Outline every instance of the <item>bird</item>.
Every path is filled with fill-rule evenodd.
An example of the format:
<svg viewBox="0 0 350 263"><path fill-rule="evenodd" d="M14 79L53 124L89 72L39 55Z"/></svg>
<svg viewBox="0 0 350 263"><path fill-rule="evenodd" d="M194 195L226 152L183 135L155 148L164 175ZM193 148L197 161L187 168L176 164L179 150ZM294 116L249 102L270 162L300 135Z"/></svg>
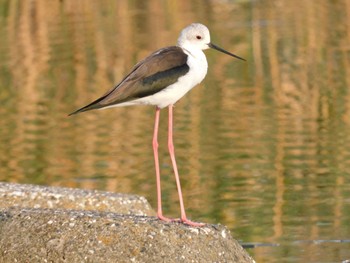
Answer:
<svg viewBox="0 0 350 263"><path fill-rule="evenodd" d="M173 108L175 103L204 79L207 73L208 65L206 57L203 51L210 48L244 61L244 59L221 48L211 42L209 29L204 25L200 23L192 23L183 29L180 33L177 41L177 45L162 48L154 52L136 64L126 76L117 84L100 97L87 105L69 114L69 116L79 113L92 110L114 107L138 105L150 105L155 107L155 118L152 144L153 148L156 178L157 198L157 216L159 220L170 222L179 222L192 227L200 227L206 224L188 220L185 210L180 181L175 155L173 139ZM180 207L180 219L175 219L164 217L162 209L161 186L160 171L158 153L158 131L160 114L160 110L168 106L168 148L174 172Z"/></svg>

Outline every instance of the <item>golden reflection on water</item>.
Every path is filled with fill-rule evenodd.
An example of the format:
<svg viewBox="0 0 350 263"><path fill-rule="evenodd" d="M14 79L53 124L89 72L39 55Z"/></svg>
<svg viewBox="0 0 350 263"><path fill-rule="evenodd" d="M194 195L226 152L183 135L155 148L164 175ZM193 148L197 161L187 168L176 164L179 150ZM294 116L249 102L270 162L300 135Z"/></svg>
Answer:
<svg viewBox="0 0 350 263"><path fill-rule="evenodd" d="M179 31L190 22L199 21L209 26L213 42L247 59L247 64L211 50L206 52L210 68L207 78L175 106L175 144L188 214L198 220L228 225L236 238L247 242L280 243L281 247L260 247L250 251L258 262L303 262L340 261L350 258L350 243L330 243L326 246L298 242L304 240L335 240L349 238L350 139L349 132L350 116L349 73L350 27L350 1L315 0L305 1L113 1L64 1L0 1L0 8L0 102L0 180L5 181L79 187L145 195L155 205L155 185L151 143L154 113L154 109L146 107L133 107L91 112L67 118L67 114L93 100L119 81L135 63L160 47L175 44ZM166 212L178 217L177 195L166 147L167 111L161 113L160 157Z"/></svg>

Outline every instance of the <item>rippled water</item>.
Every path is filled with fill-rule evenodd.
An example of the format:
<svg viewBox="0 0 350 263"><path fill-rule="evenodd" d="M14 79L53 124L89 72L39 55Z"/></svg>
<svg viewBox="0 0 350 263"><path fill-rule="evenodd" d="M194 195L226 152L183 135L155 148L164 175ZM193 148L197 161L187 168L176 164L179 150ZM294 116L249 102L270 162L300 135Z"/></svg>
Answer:
<svg viewBox="0 0 350 263"><path fill-rule="evenodd" d="M0 181L43 184L104 190L144 195L156 207L155 182L151 139L153 127L154 109L150 107L130 107L91 112L71 117L66 115L98 97L120 80L136 62L160 47L175 44L180 30L189 23L199 21L209 26L213 42L247 59L246 63L210 50L206 51L209 65L208 75L202 83L175 105L175 146L188 216L196 220L227 225L232 231L233 236L243 243L258 262L340 262L350 259L350 71L350 2L345 0L273 1L75 1L0 1ZM167 150L167 110L161 111L160 141L161 169L166 213L175 217L179 215L176 190Z"/></svg>

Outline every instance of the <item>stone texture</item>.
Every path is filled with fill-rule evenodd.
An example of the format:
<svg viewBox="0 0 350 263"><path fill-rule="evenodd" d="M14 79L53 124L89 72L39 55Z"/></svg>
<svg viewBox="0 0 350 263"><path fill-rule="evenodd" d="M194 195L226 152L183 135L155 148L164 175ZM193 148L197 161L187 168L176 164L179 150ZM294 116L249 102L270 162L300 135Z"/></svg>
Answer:
<svg viewBox="0 0 350 263"><path fill-rule="evenodd" d="M58 208L78 210L88 210L113 212L123 214L144 215L155 216L155 213L145 198L141 196L115 193L93 190L88 190L59 187L53 187L25 184L6 183L0 182L0 208L13 207L50 208Z"/></svg>
<svg viewBox="0 0 350 263"><path fill-rule="evenodd" d="M134 202L125 202L120 205L130 205L132 209L126 209L128 214L123 214L112 212L94 211L90 201L87 206L83 201L85 194L91 200L98 200L103 203L104 197L109 198L115 194L93 191L89 191L63 188L57 188L28 186L28 188L37 190L36 194L30 196L30 190L25 190L26 185L12 185L8 191L1 190L0 198L5 200L12 207L6 207L1 201L0 216L0 262L255 262L231 235L227 228L221 225L209 225L199 228L190 227L180 223L167 223L159 221L156 217L130 214L134 209ZM47 206L47 202L38 197L42 188L49 195L59 196L53 204L66 204L59 193L62 189L62 195L69 193L74 196L67 199L78 200L91 210L73 210L63 207L57 208L50 204L50 208L42 208ZM40 200L40 208L36 208L34 200ZM10 201L12 195L17 202L22 202L14 206L15 201ZM132 200L139 200L140 197L133 196ZM30 208L23 208L23 204L32 206ZM22 197L24 192L28 194L26 198ZM96 193L99 198L92 197ZM68 208L74 207L71 203Z"/></svg>

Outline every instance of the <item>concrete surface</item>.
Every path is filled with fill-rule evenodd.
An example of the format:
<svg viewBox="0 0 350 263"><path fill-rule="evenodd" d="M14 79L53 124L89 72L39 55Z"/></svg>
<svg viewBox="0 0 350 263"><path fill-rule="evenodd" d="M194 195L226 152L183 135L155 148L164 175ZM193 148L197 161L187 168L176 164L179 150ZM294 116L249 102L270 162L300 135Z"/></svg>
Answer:
<svg viewBox="0 0 350 263"><path fill-rule="evenodd" d="M50 208L42 208L47 202L42 201L40 207L36 209L33 201L23 200L23 192L31 193L29 189L36 189L39 193L41 188L50 193L59 194L60 188L41 187L21 185L7 185L14 192L2 190L3 184L0 196L1 200L0 217L0 262L255 262L231 235L227 228L221 225L207 225L198 229L178 223L165 223L151 216L129 214L134 208L134 203L128 202L133 208L125 215L114 212L93 211L93 206L88 205L91 211L66 209L66 207L56 208L50 203ZM110 193L62 188L62 193L77 194L79 198L71 197L67 199L84 200L82 192L94 200L91 196L97 193L99 201L103 203L103 197L110 198ZM21 205L10 201L11 195L18 203L21 199L25 205L31 204L31 208L25 208ZM5 207L2 202L4 198L11 207ZM133 196L132 200L142 198ZM35 194L36 198L41 194ZM24 189L28 186L28 191ZM66 202L57 202L61 204Z"/></svg>
<svg viewBox="0 0 350 263"><path fill-rule="evenodd" d="M151 207L145 197L140 196L92 190L87 190L71 188L42 186L26 184L8 183L0 182L0 208L13 207L50 208L57 208L81 210L108 211L123 214L144 215L155 216L156 214Z"/></svg>

